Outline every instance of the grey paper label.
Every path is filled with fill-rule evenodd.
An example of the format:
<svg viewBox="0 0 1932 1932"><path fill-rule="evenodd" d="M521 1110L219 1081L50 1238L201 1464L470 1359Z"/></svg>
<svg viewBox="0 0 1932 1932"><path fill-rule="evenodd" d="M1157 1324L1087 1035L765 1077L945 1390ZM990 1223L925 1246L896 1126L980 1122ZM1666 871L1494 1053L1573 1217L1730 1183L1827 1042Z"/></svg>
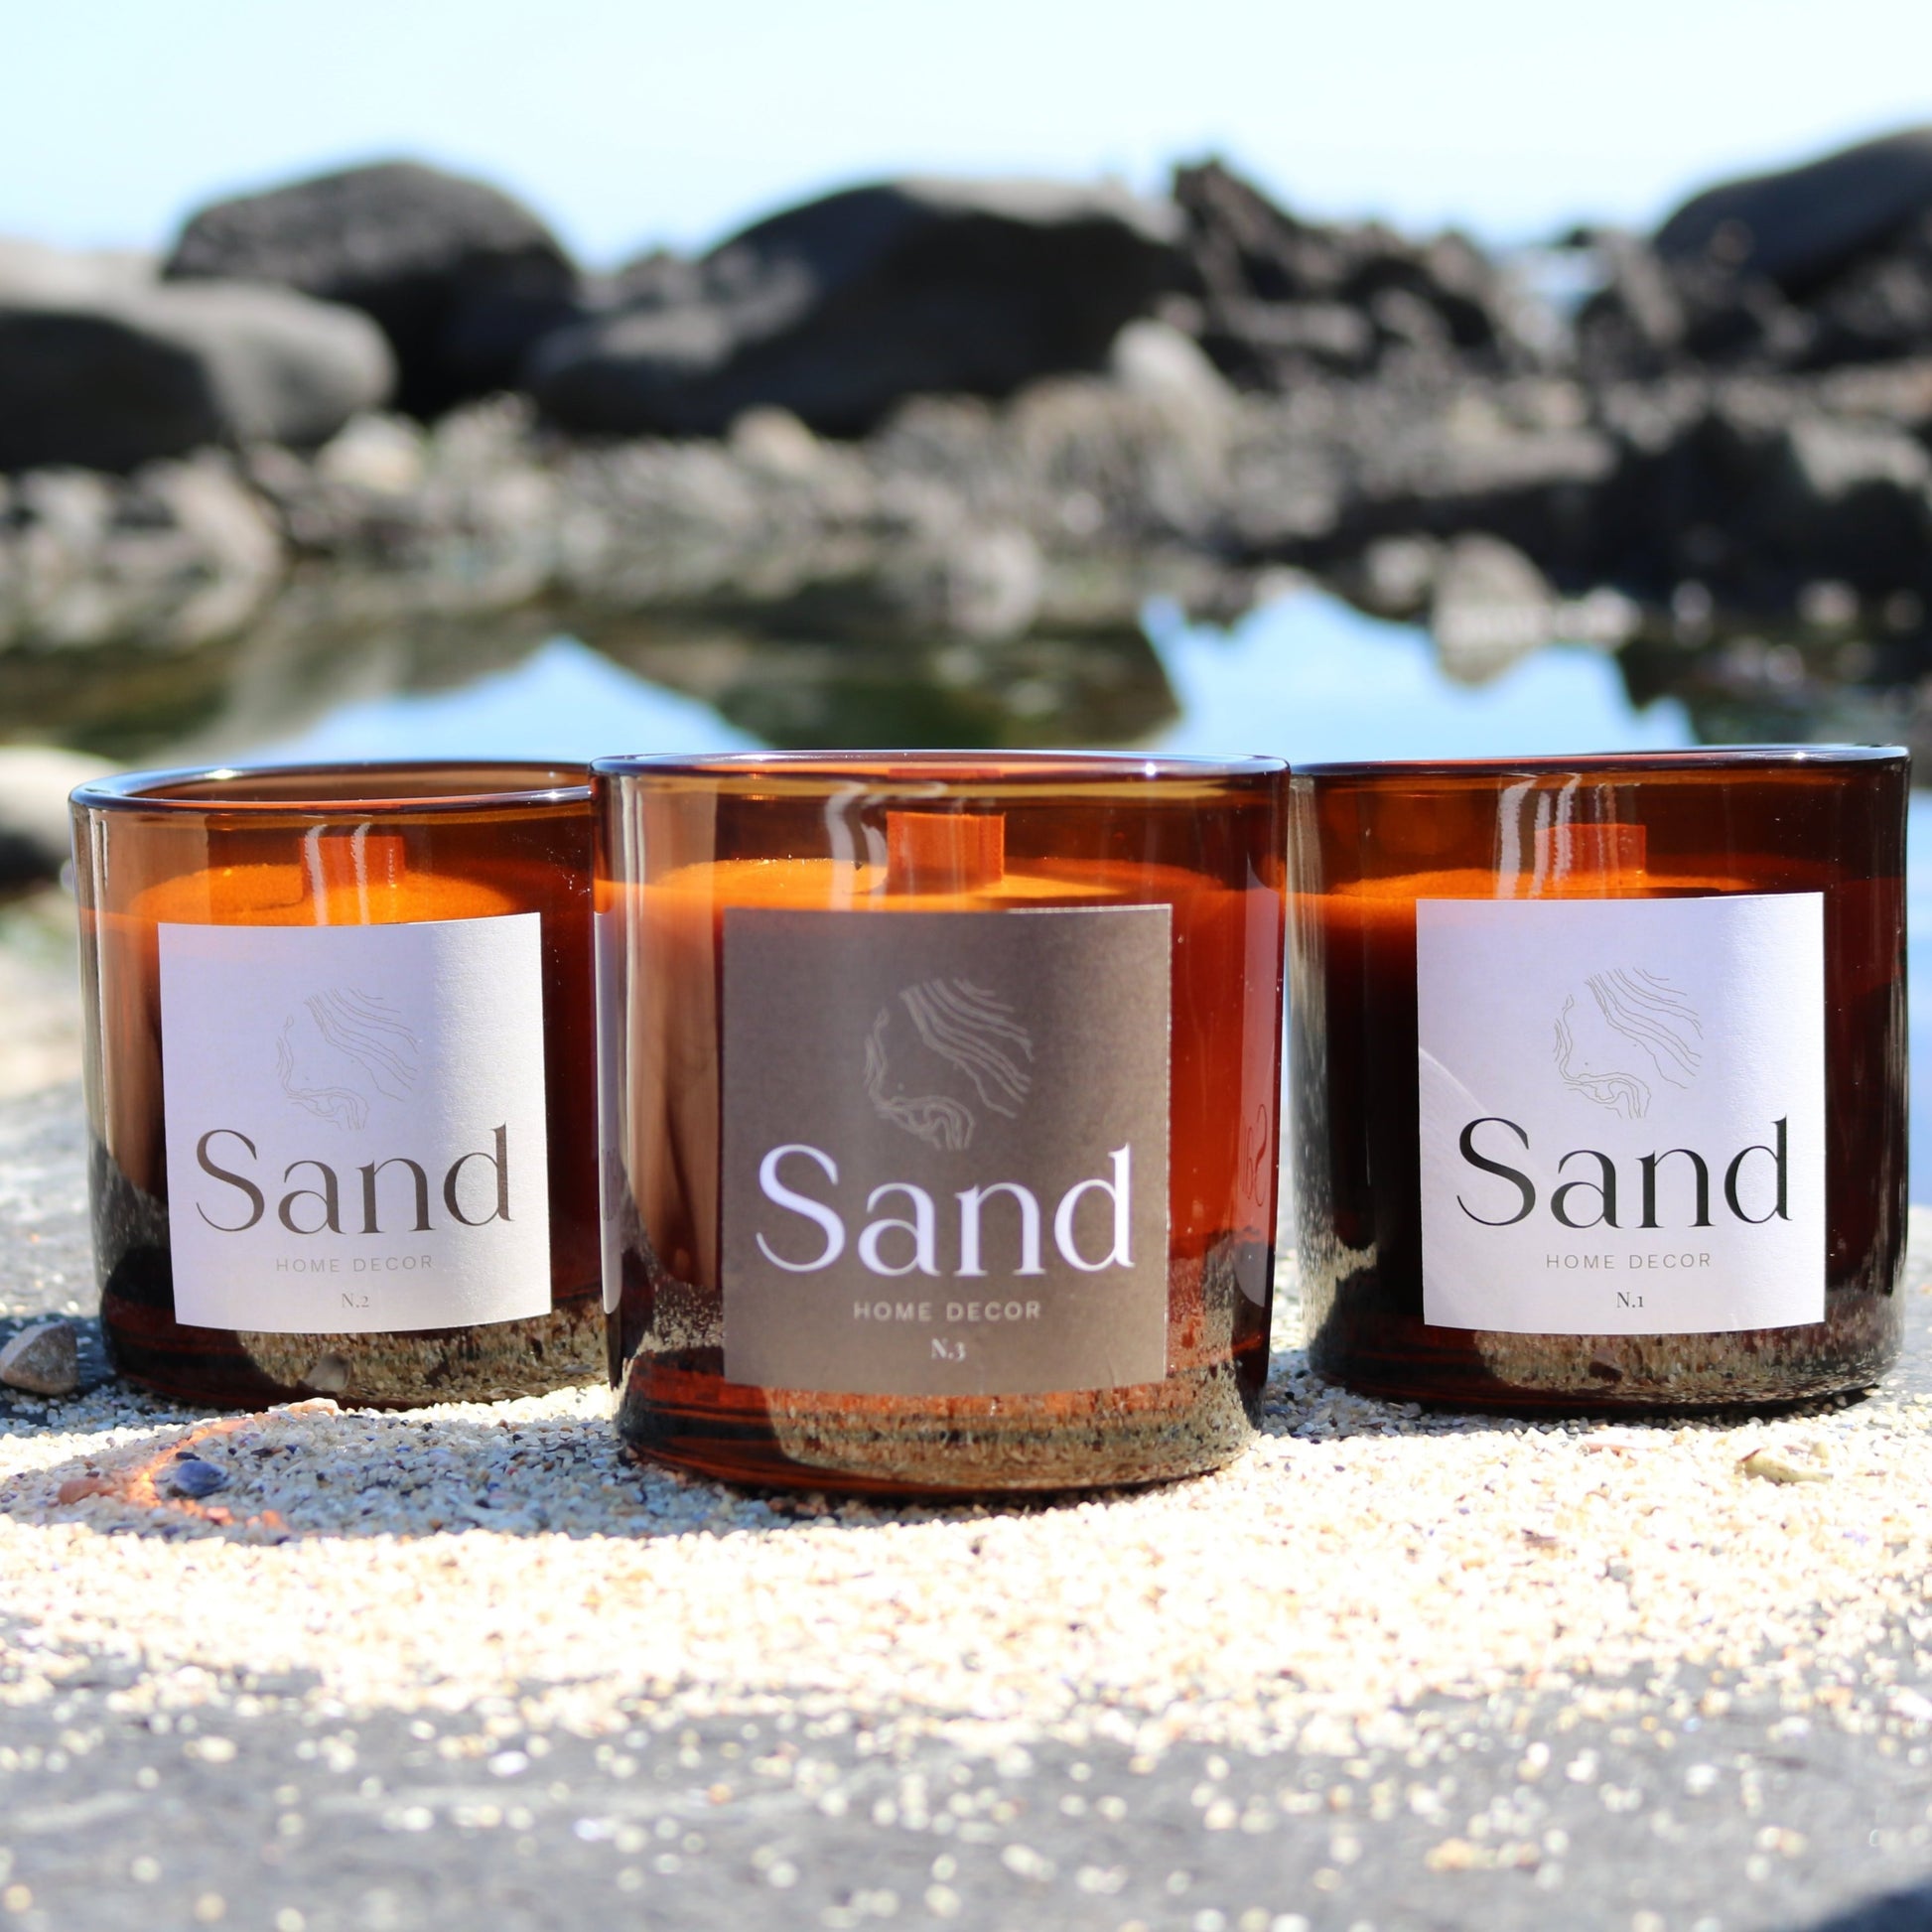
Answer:
<svg viewBox="0 0 1932 1932"><path fill-rule="evenodd" d="M1171 918L1167 906L861 914L734 908L725 917L722 1253L726 1377L749 1385L850 1393L972 1396L1112 1388L1161 1379L1167 1367Z"/></svg>

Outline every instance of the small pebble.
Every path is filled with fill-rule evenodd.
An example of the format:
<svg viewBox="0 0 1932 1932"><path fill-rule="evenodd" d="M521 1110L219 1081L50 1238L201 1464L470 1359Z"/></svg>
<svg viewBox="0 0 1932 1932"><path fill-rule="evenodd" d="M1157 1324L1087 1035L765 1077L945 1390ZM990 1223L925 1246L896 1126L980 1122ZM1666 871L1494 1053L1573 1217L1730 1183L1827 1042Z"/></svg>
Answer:
<svg viewBox="0 0 1932 1932"><path fill-rule="evenodd" d="M72 1394L78 1386L77 1334L72 1322L62 1319L41 1321L19 1331L0 1350L0 1383L36 1395L56 1397Z"/></svg>
<svg viewBox="0 0 1932 1932"><path fill-rule="evenodd" d="M1831 1470L1814 1463L1801 1463L1771 1449L1758 1449L1743 1458L1738 1465L1742 1473L1780 1484L1820 1483L1832 1480Z"/></svg>
<svg viewBox="0 0 1932 1932"><path fill-rule="evenodd" d="M202 1498L225 1487L228 1481L226 1473L215 1465L193 1455L185 1455L178 1459L163 1475L158 1486L176 1495L192 1499Z"/></svg>

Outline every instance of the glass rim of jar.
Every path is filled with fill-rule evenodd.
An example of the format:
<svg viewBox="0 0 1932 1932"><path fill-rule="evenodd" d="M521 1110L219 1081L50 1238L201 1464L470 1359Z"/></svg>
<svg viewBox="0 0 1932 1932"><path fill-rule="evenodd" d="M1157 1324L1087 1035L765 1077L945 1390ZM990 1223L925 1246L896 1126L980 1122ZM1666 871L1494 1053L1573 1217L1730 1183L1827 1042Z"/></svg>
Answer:
<svg viewBox="0 0 1932 1932"><path fill-rule="evenodd" d="M1294 780L1426 779L1496 780L1577 773L1667 777L1704 772L1762 772L1842 765L1910 765L1911 752L1904 746L1832 743L1723 746L1452 759L1313 761L1295 763L1291 775Z"/></svg>
<svg viewBox="0 0 1932 1932"><path fill-rule="evenodd" d="M588 806L591 796L588 767L580 762L482 759L471 759L340 760L271 764L234 764L129 771L83 781L69 793L72 806L89 810L199 814L214 813L321 820L461 813L519 807ZM341 782L357 781L334 796L302 792L303 781ZM422 784L420 791L400 788L411 782ZM465 776L479 781L468 785L455 782Z"/></svg>
<svg viewBox="0 0 1932 1932"><path fill-rule="evenodd" d="M1284 778L1291 770L1288 759L1267 754L1221 758L1031 749L1008 751L877 749L873 750L795 750L688 755L613 755L591 760L592 779L600 784L628 779L683 781L727 789L819 791L859 783L886 793L901 788L915 793L935 784L965 792L1106 788L1143 783L1161 788Z"/></svg>

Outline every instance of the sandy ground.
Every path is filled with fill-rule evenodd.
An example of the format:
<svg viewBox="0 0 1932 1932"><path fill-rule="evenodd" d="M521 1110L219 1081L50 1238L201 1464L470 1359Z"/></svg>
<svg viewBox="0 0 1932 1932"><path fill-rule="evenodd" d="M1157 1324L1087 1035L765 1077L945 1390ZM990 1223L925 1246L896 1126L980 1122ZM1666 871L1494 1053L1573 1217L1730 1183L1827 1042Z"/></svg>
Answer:
<svg viewBox="0 0 1932 1932"><path fill-rule="evenodd" d="M1923 1226L1907 1293L1908 1358L1878 1395L1790 1417L1529 1425L1365 1402L1311 1378L1286 1295L1264 1426L1254 1449L1220 1475L1137 1494L930 1509L760 1498L634 1464L618 1449L601 1390L394 1417L316 1406L233 1420L200 1417L117 1386L88 1323L83 1392L62 1403L0 1398L0 1909L26 1932L222 1922L276 1929L554 1925L583 1916L677 1927L925 1925L1211 1932L1393 1932L1445 1926L1717 1932L1891 1924L1848 1914L1932 1875L1932 1303ZM91 1308L75 1089L0 1104L0 1331L37 1311ZM223 1478L204 1502L169 1493L184 1449ZM1765 1450L1785 1480L1745 1466Z"/></svg>
<svg viewBox="0 0 1932 1932"><path fill-rule="evenodd" d="M355 1927L547 1926L582 1914L704 1928L926 1924L1252 1932L1563 1925L1616 1932L1885 1932L1931 1921L1932 1824L1932 1221L1916 1214L1906 1362L1877 1396L1793 1416L1662 1424L1511 1424L1359 1400L1309 1376L1292 1293L1282 1296L1266 1422L1254 1450L1220 1475L1130 1496L918 1510L754 1497L634 1464L617 1447L601 1389L394 1417L315 1405L238 1420L198 1417L115 1384L100 1350L84 1222L72 904L55 890L0 904L0 1336L42 1311L82 1317L84 1390L63 1403L0 1394L0 1920L29 1932L230 1922L300 1932ZM223 1478L205 1503L170 1494L170 1468L189 1448Z"/></svg>

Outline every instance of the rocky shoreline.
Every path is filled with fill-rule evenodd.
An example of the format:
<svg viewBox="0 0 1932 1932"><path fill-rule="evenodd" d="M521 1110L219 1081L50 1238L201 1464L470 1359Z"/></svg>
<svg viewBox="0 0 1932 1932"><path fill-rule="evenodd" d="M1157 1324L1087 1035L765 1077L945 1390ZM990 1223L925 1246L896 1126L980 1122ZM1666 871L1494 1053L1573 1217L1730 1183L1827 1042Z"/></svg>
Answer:
<svg viewBox="0 0 1932 1932"><path fill-rule="evenodd" d="M1932 737L1932 129L1696 198L1649 238L1579 232L1563 259L1593 292L1565 310L1466 240L1302 222L1216 164L1177 171L1170 201L1044 184L897 182L804 204L692 259L654 255L602 279L582 274L536 217L490 188L405 165L364 169L205 209L159 268L0 246L0 368L41 372L34 408L0 371L0 706L16 732L122 751L166 739L265 648L323 686L351 654L442 636L450 677L563 627L615 652L727 638L891 652L1059 641L1133 657L1150 599L1214 621L1234 619L1291 574L1311 576L1372 613L1428 622L1450 674L1479 681L1551 640L1616 650L1633 697L1677 692L1709 735Z"/></svg>

